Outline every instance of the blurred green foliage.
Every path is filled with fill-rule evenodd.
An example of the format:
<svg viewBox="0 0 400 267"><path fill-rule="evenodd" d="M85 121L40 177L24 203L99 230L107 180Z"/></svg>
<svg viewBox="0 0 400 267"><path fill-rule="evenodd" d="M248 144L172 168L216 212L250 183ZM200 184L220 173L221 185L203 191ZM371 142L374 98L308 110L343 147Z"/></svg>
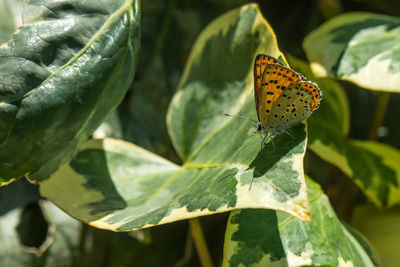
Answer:
<svg viewBox="0 0 400 267"><path fill-rule="evenodd" d="M251 1L207 0L203 1L187 0L149 0L142 2L142 37L141 54L134 81L130 90L116 111L117 116L110 117L120 121L122 139L133 142L147 149L178 163L179 159L172 148L165 123L167 108L176 89L191 49L200 31L217 16L231 9ZM54 263L45 266L201 266L192 241L189 237L187 222L183 221L142 231L135 234L107 232L84 225L75 226L79 234L73 243L69 243L72 252L68 261L62 264L49 260ZM366 11L396 16L400 16L400 0L394 0L335 0L295 1L289 0L271 1L257 1L264 16L271 25L276 34L281 51L306 60L302 45L303 40L308 33L336 14L353 11ZM367 139L379 93L362 89L348 82L340 82L344 88L350 104L350 129L348 137L355 139ZM306 171L319 182L336 209L344 204L337 198L347 198L341 195L340 187L352 186L338 169L326 163L309 151L305 161ZM16 208L38 210L38 206L30 204L40 198L37 187L21 180L0 189L1 212L3 220ZM201 217L201 220L214 263L218 265L222 262L224 235L228 214ZM378 140L400 149L400 125L396 114L400 114L400 95L392 93L388 106L385 118L378 132ZM366 202L365 197L357 190L352 205ZM40 259L52 257L45 254L40 257L34 255L31 261L40 266L45 263ZM24 197L18 201L2 201L11 198L9 194ZM8 221L18 220L20 214L13 214L13 218ZM338 178L332 182L331 176ZM339 208L338 217L342 216Z"/></svg>

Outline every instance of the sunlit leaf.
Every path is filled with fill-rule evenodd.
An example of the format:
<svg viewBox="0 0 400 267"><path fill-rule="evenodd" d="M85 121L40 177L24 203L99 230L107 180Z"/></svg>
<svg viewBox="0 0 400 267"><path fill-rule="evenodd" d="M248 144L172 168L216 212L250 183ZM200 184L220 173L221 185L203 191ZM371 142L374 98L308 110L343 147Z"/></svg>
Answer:
<svg viewBox="0 0 400 267"><path fill-rule="evenodd" d="M252 210L233 211L228 223L225 241L224 261L223 266L347 266L375 266L369 253L346 228L337 218L327 198L317 184L308 178L307 185L311 211L311 222L301 221L294 217L278 211Z"/></svg>
<svg viewBox="0 0 400 267"><path fill-rule="evenodd" d="M311 65L313 72L318 76L327 76L347 80L367 89L381 91L399 92L400 88L400 18L370 13L354 12L337 16L327 22L308 35L304 41L303 46Z"/></svg>
<svg viewBox="0 0 400 267"><path fill-rule="evenodd" d="M331 79L323 78L315 78L306 63L293 57L289 57L291 65L301 72L305 74L308 78L317 82L321 88L324 97L321 103L319 110L308 119L309 133L309 146L313 152L326 161L336 166L354 181L368 197L372 201L378 206L387 207L400 203L400 171L398 163L400 160L400 151L393 147L378 142L350 140L347 137L349 125L349 110L348 101L343 89L338 83Z"/></svg>

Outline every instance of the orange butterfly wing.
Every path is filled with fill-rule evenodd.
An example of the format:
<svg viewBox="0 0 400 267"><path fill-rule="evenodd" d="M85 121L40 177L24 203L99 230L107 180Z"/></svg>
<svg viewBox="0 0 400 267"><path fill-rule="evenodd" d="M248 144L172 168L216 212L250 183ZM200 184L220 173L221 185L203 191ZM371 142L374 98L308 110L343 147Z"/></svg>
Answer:
<svg viewBox="0 0 400 267"><path fill-rule="evenodd" d="M276 59L270 56L262 54L258 54L255 59L254 64L254 91L255 101L258 119L260 122L259 107L259 100L261 92L261 87L263 76L264 71L267 65L270 64L274 64L282 66L282 63L281 63Z"/></svg>
<svg viewBox="0 0 400 267"><path fill-rule="evenodd" d="M260 121L261 121L260 114L260 97L262 89L262 85L263 75L264 72L266 67L271 64L274 65L281 66L286 70L287 68L283 66L281 62L274 58L270 56L263 54L258 54L255 59L254 64L254 73L253 71L254 79L254 93L256 108L258 119ZM293 76L297 75L298 79L295 81L306 81L306 79L303 75L292 70L289 71L295 75ZM279 95L273 98L276 99Z"/></svg>
<svg viewBox="0 0 400 267"><path fill-rule="evenodd" d="M268 118L271 114L272 109L273 105L289 86L297 83L303 79L303 76L301 76L296 72L283 66L274 64L268 64L263 72L260 92L259 95L259 106L257 110L259 121L263 124L264 128L268 126Z"/></svg>
<svg viewBox="0 0 400 267"><path fill-rule="evenodd" d="M269 129L277 130L289 128L306 119L319 107L322 97L322 93L315 83L308 81L301 81L296 83L289 85L273 104L270 111L265 117L261 116L263 120L262 124Z"/></svg>

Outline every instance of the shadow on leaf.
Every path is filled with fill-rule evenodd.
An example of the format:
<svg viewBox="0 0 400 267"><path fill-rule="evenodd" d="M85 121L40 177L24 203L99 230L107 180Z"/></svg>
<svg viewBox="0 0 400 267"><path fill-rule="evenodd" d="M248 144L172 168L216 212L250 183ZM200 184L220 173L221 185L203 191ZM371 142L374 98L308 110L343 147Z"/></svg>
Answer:
<svg viewBox="0 0 400 267"><path fill-rule="evenodd" d="M267 143L263 147L259 152L254 160L250 164L248 169L254 169L253 176L254 179L259 178L263 176L279 161L284 157L290 158L291 155L295 153L301 153L299 147L306 137L304 129L304 124L301 124L289 130L295 137L295 139L291 137L284 133L276 136L273 139L276 148L275 151L271 141Z"/></svg>
<svg viewBox="0 0 400 267"><path fill-rule="evenodd" d="M126 208L127 204L119 194L115 187L114 183L107 167L107 161L104 151L99 149L90 149L79 152L70 165L76 172L82 175L86 178L86 183L84 186L89 190L93 190L97 191L103 195L104 199L100 201L96 200L86 205L92 209L90 213L92 215L100 215L104 216L103 212L112 212Z"/></svg>

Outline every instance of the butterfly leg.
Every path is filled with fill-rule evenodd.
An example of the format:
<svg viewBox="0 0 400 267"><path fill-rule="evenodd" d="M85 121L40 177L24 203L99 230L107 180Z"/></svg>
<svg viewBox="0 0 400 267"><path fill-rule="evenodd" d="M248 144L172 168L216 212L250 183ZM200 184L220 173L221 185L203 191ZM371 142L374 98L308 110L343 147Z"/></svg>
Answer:
<svg viewBox="0 0 400 267"><path fill-rule="evenodd" d="M258 132L259 135L261 139L261 144L260 142L261 145L260 150L262 150L262 146L265 138L266 137L261 134L263 133Z"/></svg>
<svg viewBox="0 0 400 267"><path fill-rule="evenodd" d="M273 147L273 151L275 154L276 150L275 144L272 137L270 137L271 142Z"/></svg>
<svg viewBox="0 0 400 267"><path fill-rule="evenodd" d="M260 146L261 144L260 150L262 150L263 146L263 145L268 141L266 140L270 138L270 134L268 133L269 134L265 134L263 138L262 136L262 140Z"/></svg>

